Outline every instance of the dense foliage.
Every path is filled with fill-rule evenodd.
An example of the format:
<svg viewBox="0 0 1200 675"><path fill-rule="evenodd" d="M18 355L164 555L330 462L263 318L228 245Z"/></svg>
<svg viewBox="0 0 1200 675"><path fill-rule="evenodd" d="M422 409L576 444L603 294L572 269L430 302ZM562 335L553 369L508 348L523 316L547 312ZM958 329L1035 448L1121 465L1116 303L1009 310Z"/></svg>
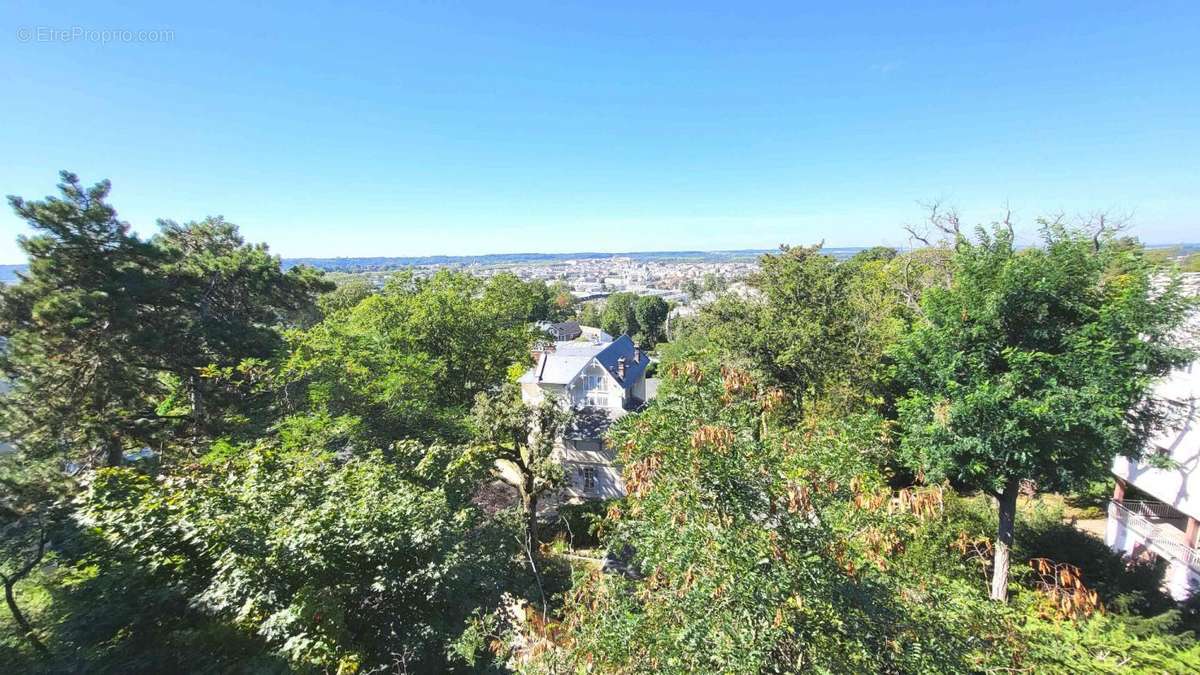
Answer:
<svg viewBox="0 0 1200 675"><path fill-rule="evenodd" d="M440 272L427 280L403 273L394 276L378 293L371 294L355 305L332 313L310 329L288 333L289 353L280 373L293 414L318 414L359 424L377 448L405 437L440 438L464 438L467 432L462 422L476 395L503 381L513 363L526 363L536 331L526 322L535 301L516 277L498 276L485 282L462 273Z"/></svg>
<svg viewBox="0 0 1200 675"><path fill-rule="evenodd" d="M630 557L633 571L627 576L580 570L557 622L544 624L534 614L515 622L509 665L529 672L1000 672L1193 672L1200 664L1200 646L1169 599L1158 588L1162 570L1131 570L1107 549L1062 522L1061 513L1030 507L1021 525L1036 535L1019 552L1021 590L1008 606L991 602L986 595L987 533L995 530L995 513L977 499L962 499L942 485L891 492L877 468L889 450L879 419L870 415L810 422L792 430L774 426L772 389L761 391L744 371L685 362L675 365L652 409L616 429L631 495L611 508L603 544ZM1086 566L1088 583L1108 579L1102 598L1113 612L1068 613L1060 597L1044 590L1031 562L1049 553Z"/></svg>
<svg viewBox="0 0 1200 675"><path fill-rule="evenodd" d="M663 298L656 296L640 296L635 293L623 291L610 295L604 302L603 310L597 316L585 315L580 318L586 326L594 322L607 333L616 336L624 334L631 337L640 345L647 348L652 348L663 339L669 306Z"/></svg>
<svg viewBox="0 0 1200 675"><path fill-rule="evenodd" d="M584 574L568 596L564 622L542 637L552 644L530 667L557 672L592 667L604 672L754 672L785 670L853 672L954 670L965 647L928 612L913 612L886 586L856 572L828 513L855 491L880 488L878 478L861 474L879 449L870 418L786 433L763 432L763 419L779 401L775 391L758 393L747 373L729 368L722 373L689 362L678 367L650 411L620 426L612 439L621 446L630 496L609 515L615 525L606 542L611 550L630 550L640 578Z"/></svg>
<svg viewBox="0 0 1200 675"><path fill-rule="evenodd" d="M30 261L29 272L19 283L4 287L0 303L0 333L9 339L1 362L5 377L15 384L13 391L3 398L3 428L9 440L33 454L68 453L81 459L119 464L126 446L151 443L155 430L157 401L166 390L156 378L167 346L163 330L166 286L154 272L163 259L158 249L134 236L105 201L110 187L105 182L86 189L74 175L63 173L60 198L51 197L39 203L9 198L14 209L35 231L34 236L18 240Z"/></svg>
<svg viewBox="0 0 1200 675"><path fill-rule="evenodd" d="M1022 480L1033 480L1041 489L1068 490L1105 474L1115 455L1138 456L1146 439L1163 424L1163 404L1146 398L1151 381L1190 361L1193 354L1172 344L1171 337L1181 326L1187 301L1181 296L1177 278L1155 292L1150 266L1134 251L1052 224L1046 224L1043 247L1017 251L1011 230L999 228L974 243L959 237L953 259L953 283L929 289L922 298L922 319L894 351L896 378L907 389L898 406L904 434L901 448L904 459L934 480L946 479L994 494L1001 504L993 597L1003 600L1017 496Z"/></svg>
<svg viewBox="0 0 1200 675"><path fill-rule="evenodd" d="M457 456L448 448L405 443L389 459L376 452L342 462L330 454L308 448L253 447L235 462L217 464L158 482L127 468L97 472L84 496L84 519L117 545L127 547L142 566L170 570L174 577L187 579L190 603L210 615L221 617L258 637L275 653L295 667L333 670L350 668L427 669L444 666L446 640L460 632L473 607L494 603L504 585L507 561L504 531L483 524L457 482L470 477L455 474Z"/></svg>
<svg viewBox="0 0 1200 675"><path fill-rule="evenodd" d="M754 295L723 295L701 315L701 331L730 358L741 361L790 394L790 403L797 411L816 401L836 401L853 407L879 394L885 348L902 330L910 311L901 292L899 266L886 256L866 255L841 263L814 247L784 247L778 254L762 256L760 272L749 280Z"/></svg>
<svg viewBox="0 0 1200 675"><path fill-rule="evenodd" d="M327 288L311 269L297 267L285 273L264 245L246 246L234 226L217 217L184 225L163 221L161 234L148 243L137 238L107 202L108 182L85 188L74 174L62 173L61 196L34 203L10 197L13 208L37 233L19 242L30 257L30 269L19 282L0 291L0 333L9 339L0 366L15 388L0 404L4 435L17 446L34 455L56 454L91 463L121 464L124 452L146 446L163 450L185 427L191 435L210 438L218 429L205 406L209 388L201 372L206 367L231 367L247 359L271 357L281 343L277 326L312 304L316 293ZM210 408L237 404L224 398L207 402Z"/></svg>
<svg viewBox="0 0 1200 675"><path fill-rule="evenodd" d="M815 247L787 248L762 258L760 272L743 284L712 276L688 288L703 309L665 343L666 301L623 293L577 308L568 289L500 273L483 280L465 273L397 274L381 285L282 265L263 245L248 244L220 217L181 225L166 220L151 240L138 239L107 202L108 183L88 188L64 173L61 198L11 202L36 233L21 243L32 261L25 278L0 292L0 332L9 338L0 363L14 388L0 399L0 423L17 451L0 456L0 670L7 672L575 672L1169 672L1200 671L1197 607L1177 604L1161 591L1162 566L1124 560L1069 523L1050 499L1017 498L1013 485L1030 478L1044 489L1074 488L1098 476L1117 453L1132 453L1164 417L1144 396L1153 378L1191 355L1172 341L1190 303L1137 242L1047 227L1043 246L1018 251L1007 231L908 253L877 247L840 262ZM658 347L659 396L609 429L629 496L604 504L562 505L555 440L569 417L549 396L539 406L522 402L515 380L529 365L539 322L569 318ZM1011 552L1008 602L989 600L996 532ZM1013 498L998 512L987 493Z"/></svg>

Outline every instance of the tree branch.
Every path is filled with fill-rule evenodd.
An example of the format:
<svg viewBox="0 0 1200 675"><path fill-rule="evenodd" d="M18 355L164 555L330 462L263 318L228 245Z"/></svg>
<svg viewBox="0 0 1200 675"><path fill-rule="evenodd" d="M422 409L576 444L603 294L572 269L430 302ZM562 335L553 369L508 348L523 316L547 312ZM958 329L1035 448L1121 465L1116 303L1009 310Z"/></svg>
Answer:
<svg viewBox="0 0 1200 675"><path fill-rule="evenodd" d="M15 622L21 630L23 636L42 657L48 658L50 653L47 647L43 644L17 604L14 591L15 584L30 573L43 558L47 541L44 525L39 518L38 541L37 553L27 563L10 576L0 572L0 579L4 586L6 604Z"/></svg>

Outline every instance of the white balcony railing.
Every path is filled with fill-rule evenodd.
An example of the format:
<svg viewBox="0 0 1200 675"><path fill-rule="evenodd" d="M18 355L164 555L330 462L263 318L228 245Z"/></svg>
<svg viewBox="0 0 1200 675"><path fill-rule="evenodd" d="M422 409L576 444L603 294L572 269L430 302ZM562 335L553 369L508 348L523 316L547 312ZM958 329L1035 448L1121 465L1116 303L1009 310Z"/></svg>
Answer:
<svg viewBox="0 0 1200 675"><path fill-rule="evenodd" d="M1144 538L1145 546L1158 555L1184 564L1200 574L1200 550L1188 546L1182 541L1183 533L1180 529L1168 523L1155 523L1150 519L1167 520L1187 520L1185 516L1168 505L1156 502L1148 502L1128 500L1123 502L1109 501L1108 516Z"/></svg>

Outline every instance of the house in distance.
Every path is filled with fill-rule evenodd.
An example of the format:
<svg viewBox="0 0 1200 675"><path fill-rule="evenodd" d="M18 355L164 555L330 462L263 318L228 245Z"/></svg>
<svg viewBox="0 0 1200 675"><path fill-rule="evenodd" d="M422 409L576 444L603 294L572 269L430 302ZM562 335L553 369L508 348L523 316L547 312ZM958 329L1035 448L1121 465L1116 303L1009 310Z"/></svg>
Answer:
<svg viewBox="0 0 1200 675"><path fill-rule="evenodd" d="M616 452L604 445L603 436L610 424L622 416L641 407L653 391L653 383L648 386L645 374L650 359L626 334L606 342L586 328L580 333L596 337L548 343L537 349L535 365L519 379L523 401L536 406L547 396L553 396L573 412L572 421L564 431L556 450L556 457L567 471L568 483L562 496L567 499L606 499L624 496L625 490L619 469L615 464Z"/></svg>

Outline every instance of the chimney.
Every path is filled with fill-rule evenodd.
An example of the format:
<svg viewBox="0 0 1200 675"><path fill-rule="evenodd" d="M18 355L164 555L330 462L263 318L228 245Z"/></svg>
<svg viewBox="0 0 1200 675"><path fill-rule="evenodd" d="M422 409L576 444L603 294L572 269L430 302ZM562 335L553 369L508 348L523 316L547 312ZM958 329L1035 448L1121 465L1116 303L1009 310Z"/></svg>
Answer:
<svg viewBox="0 0 1200 675"><path fill-rule="evenodd" d="M550 340L540 340L535 342L531 350L531 354L534 359L539 359L541 355L551 353L556 350L556 345L554 341Z"/></svg>
<svg viewBox="0 0 1200 675"><path fill-rule="evenodd" d="M617 372L619 377L623 380L625 379L627 367L626 358L622 356L618 359L617 366Z"/></svg>
<svg viewBox="0 0 1200 675"><path fill-rule="evenodd" d="M635 347L634 356L634 362L636 363L640 363L641 352L640 348Z"/></svg>
<svg viewBox="0 0 1200 675"><path fill-rule="evenodd" d="M537 370L537 381L541 382L549 357L549 355L555 351L555 346L553 342L540 342L534 346L531 352L535 362L535 367Z"/></svg>

